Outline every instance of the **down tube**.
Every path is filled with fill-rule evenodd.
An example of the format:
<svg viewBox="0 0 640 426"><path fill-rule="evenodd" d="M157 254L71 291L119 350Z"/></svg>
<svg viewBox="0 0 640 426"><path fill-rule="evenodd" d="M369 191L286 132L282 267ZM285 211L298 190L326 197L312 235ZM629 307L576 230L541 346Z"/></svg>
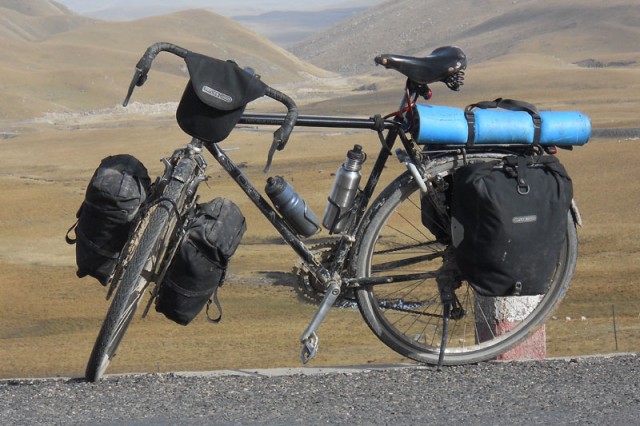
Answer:
<svg viewBox="0 0 640 426"><path fill-rule="evenodd" d="M304 261L315 266L318 272L318 279L324 282L330 282L330 275L326 269L317 261L309 249L287 226L274 209L264 198L250 181L230 158L214 143L203 143L209 151L219 163L242 189L285 240Z"/></svg>

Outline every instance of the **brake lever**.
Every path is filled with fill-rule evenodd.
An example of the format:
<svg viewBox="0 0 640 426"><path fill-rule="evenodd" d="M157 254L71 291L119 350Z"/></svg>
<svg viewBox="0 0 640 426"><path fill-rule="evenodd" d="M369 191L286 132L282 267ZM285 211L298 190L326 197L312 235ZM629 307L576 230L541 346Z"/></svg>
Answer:
<svg viewBox="0 0 640 426"><path fill-rule="evenodd" d="M133 77L129 86L127 94L123 102L123 107L127 106L129 102L134 90L136 86L140 87L146 82L148 75L143 69L136 67Z"/></svg>
<svg viewBox="0 0 640 426"><path fill-rule="evenodd" d="M280 144L279 141L274 138L274 139L268 153L267 160L266 164L263 170L263 173L268 173L270 169L273 159L273 157Z"/></svg>
<svg viewBox="0 0 640 426"><path fill-rule="evenodd" d="M267 158L267 162L264 169L263 168L263 173L267 173L270 169L276 149L277 151L283 150L287 142L282 140L284 139L283 135L284 131L280 128L274 132L273 139L271 146L269 150Z"/></svg>

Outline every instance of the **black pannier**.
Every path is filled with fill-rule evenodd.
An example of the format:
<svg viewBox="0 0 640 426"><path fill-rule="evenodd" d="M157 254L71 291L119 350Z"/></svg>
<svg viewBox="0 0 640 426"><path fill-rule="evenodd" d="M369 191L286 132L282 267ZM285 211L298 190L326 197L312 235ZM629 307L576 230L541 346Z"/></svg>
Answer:
<svg viewBox="0 0 640 426"><path fill-rule="evenodd" d="M573 194L571 179L556 157L545 155L541 156L507 156L503 160L471 164L461 167L454 175L453 185L451 229L457 264L461 272L479 294L490 297L545 294L549 287L567 234L567 222Z"/></svg>
<svg viewBox="0 0 640 426"><path fill-rule="evenodd" d="M217 300L217 288L223 284L229 260L236 250L246 229L246 221L239 208L228 199L217 198L209 203L198 205L195 217L188 226L186 233L159 288L156 303L156 311L162 313L169 319L181 325L187 325L200 313L204 306L214 301L220 310L220 306ZM210 321L218 322L221 316L221 310L220 316Z"/></svg>
<svg viewBox="0 0 640 426"><path fill-rule="evenodd" d="M77 277L83 277L89 275L99 280L102 285L106 285L110 276L114 269L119 255L127 240L134 219L142 203L149 193L151 185L147 170L141 162L131 155L121 154L103 159L91 179L87 188L85 198L77 214L78 219L75 228L76 240L71 239L67 234L67 242L76 244Z"/></svg>

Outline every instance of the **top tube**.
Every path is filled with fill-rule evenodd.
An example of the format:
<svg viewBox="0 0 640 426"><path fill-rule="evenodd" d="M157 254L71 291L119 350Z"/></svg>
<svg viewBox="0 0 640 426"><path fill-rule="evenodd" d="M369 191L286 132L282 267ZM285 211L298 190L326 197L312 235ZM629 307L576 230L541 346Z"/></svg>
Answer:
<svg viewBox="0 0 640 426"><path fill-rule="evenodd" d="M399 123L389 120L384 120L380 117L362 118L315 116L298 116L295 126L310 127L333 128L358 129L368 129L380 131L397 127ZM270 125L281 125L285 119L284 115L274 114L243 114L239 122L241 124Z"/></svg>

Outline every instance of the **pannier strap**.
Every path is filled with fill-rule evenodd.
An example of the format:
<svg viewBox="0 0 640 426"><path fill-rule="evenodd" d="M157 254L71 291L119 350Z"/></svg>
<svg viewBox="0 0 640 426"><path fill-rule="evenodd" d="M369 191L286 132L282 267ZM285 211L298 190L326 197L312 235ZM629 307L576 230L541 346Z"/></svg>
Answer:
<svg viewBox="0 0 640 426"><path fill-rule="evenodd" d="M475 116L473 112L474 108L486 109L491 108L500 108L512 111L523 111L529 113L532 117L534 128L533 146L540 146L542 120L535 105L522 101L510 99L497 98L495 101L484 101L468 105L465 109L465 115L468 126L468 132L467 147L473 147L475 140Z"/></svg>
<svg viewBox="0 0 640 426"><path fill-rule="evenodd" d="M214 292L211 298L207 301L206 308L206 316L208 321L212 323L216 324L220 322L222 318L222 307L218 297L218 289L223 285L226 278L226 268L222 274L219 285L215 287ZM212 303L215 304L218 311L218 315L216 318L212 318L209 312Z"/></svg>
<svg viewBox="0 0 640 426"><path fill-rule="evenodd" d="M219 323L222 318L222 308L218 298L218 292L219 286L215 288L212 298L207 301L206 308L206 316L208 321L212 323ZM209 312L212 301L216 305L218 312L218 318L211 318Z"/></svg>

